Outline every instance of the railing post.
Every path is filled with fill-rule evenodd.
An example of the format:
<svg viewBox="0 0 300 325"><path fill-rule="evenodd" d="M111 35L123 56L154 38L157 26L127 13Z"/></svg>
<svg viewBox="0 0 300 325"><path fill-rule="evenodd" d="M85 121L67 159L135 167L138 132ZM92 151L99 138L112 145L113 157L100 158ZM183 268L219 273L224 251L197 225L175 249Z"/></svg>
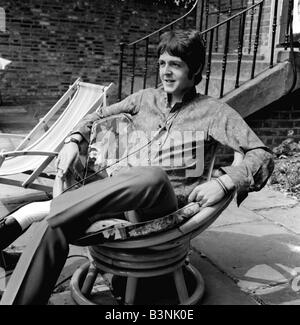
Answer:
<svg viewBox="0 0 300 325"><path fill-rule="evenodd" d="M156 69L155 84L156 89L158 87L159 79L159 64L157 61ZM161 31L159 31L158 36L158 42L160 41L161 33L162 35Z"/></svg>
<svg viewBox="0 0 300 325"><path fill-rule="evenodd" d="M239 34L238 53L237 74L236 77L235 89L239 87L239 81L240 73L241 63L243 52L243 47L244 33L245 27L246 13L243 13L241 18Z"/></svg>
<svg viewBox="0 0 300 325"><path fill-rule="evenodd" d="M208 27L209 11L209 1L207 0L205 0L205 29L209 28ZM203 37L205 47L206 47L207 39L207 35L206 33L204 39Z"/></svg>
<svg viewBox="0 0 300 325"><path fill-rule="evenodd" d="M231 16L232 12L232 0L229 0L228 14L229 18Z"/></svg>
<svg viewBox="0 0 300 325"><path fill-rule="evenodd" d="M118 101L121 101L122 92L122 88L123 70L123 64L124 50L125 44L126 43L122 42L118 45L120 46L120 54L119 67L119 77L118 84L119 82L118 89Z"/></svg>
<svg viewBox="0 0 300 325"><path fill-rule="evenodd" d="M203 22L204 8L204 4L205 0L201 0L201 8L200 19L199 26L199 30L202 31Z"/></svg>
<svg viewBox="0 0 300 325"><path fill-rule="evenodd" d="M224 89L225 78L227 61L227 57L229 46L230 25L230 21L229 20L226 24L226 35L225 42L223 59L222 64L222 74L220 92L220 98L222 98L223 97Z"/></svg>
<svg viewBox="0 0 300 325"><path fill-rule="evenodd" d="M134 44L133 47L132 62L132 69L131 84L131 94L133 93L134 89L135 72L135 66L136 50L136 44Z"/></svg>
<svg viewBox="0 0 300 325"><path fill-rule="evenodd" d="M289 0L288 15L287 23L286 27L285 42L285 50L287 50L289 41L289 37L290 25L292 23L291 18L293 10L293 0Z"/></svg>
<svg viewBox="0 0 300 325"><path fill-rule="evenodd" d="M209 49L207 65L206 74L205 94L206 96L208 93L209 82L210 78L211 68L212 50L213 44L214 33L214 29L212 29L210 33Z"/></svg>
<svg viewBox="0 0 300 325"><path fill-rule="evenodd" d="M146 38L145 53L145 57L144 70L144 74L143 89L147 88L146 87L147 78L148 64L148 52L149 42L149 38ZM172 24L171 26L173 26Z"/></svg>
<svg viewBox="0 0 300 325"><path fill-rule="evenodd" d="M259 11L257 25L255 40L254 47L253 60L251 76L251 80L252 78L253 80L255 71L256 59L257 54L259 39L260 28L262 13L263 4L262 2L259 6Z"/></svg>
<svg viewBox="0 0 300 325"><path fill-rule="evenodd" d="M268 67L272 68L273 66L274 54L275 44L275 40L277 25L277 16L278 4L278 0L275 0L274 14L273 18L272 31L272 38L271 49L270 62L270 66Z"/></svg>
<svg viewBox="0 0 300 325"><path fill-rule="evenodd" d="M216 34L215 47L215 52L218 52L219 40L219 29L217 26L216 30ZM218 6L217 21L217 25L220 21L221 9L221 0L218 0Z"/></svg>
<svg viewBox="0 0 300 325"><path fill-rule="evenodd" d="M248 50L248 54L252 53L251 52L252 40L252 32L253 26L254 14L255 10L256 9L252 8L251 13L250 24L249 39ZM256 0L252 0L252 5L254 5L254 1Z"/></svg>

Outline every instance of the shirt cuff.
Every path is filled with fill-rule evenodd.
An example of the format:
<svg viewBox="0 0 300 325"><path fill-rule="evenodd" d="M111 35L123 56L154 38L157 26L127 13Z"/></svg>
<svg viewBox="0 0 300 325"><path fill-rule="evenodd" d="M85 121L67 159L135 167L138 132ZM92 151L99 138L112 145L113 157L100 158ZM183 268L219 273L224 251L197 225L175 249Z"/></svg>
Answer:
<svg viewBox="0 0 300 325"><path fill-rule="evenodd" d="M228 191L232 191L235 190L235 185L232 180L230 176L226 174L224 175L223 175L219 177L218 177L222 182Z"/></svg>
<svg viewBox="0 0 300 325"><path fill-rule="evenodd" d="M219 168L226 173L226 174L219 177L229 176L224 181L226 184L226 186L230 186L231 182L234 186L235 191L236 189L236 201L238 206L243 202L248 195L249 188L248 184L244 179L243 175L241 173L237 173L236 170L237 168L233 166L228 166ZM230 183L228 182L227 184L227 182L230 178Z"/></svg>

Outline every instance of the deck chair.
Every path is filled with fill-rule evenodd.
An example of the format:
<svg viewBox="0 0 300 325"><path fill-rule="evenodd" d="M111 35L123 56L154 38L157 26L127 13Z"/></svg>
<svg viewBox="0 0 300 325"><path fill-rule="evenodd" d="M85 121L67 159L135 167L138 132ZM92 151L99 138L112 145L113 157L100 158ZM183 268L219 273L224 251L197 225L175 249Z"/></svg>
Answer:
<svg viewBox="0 0 300 325"><path fill-rule="evenodd" d="M77 304L91 305L96 304L97 297L93 288L99 274L103 273L126 278L125 290L121 294L123 304L135 304L138 293L138 280L145 278L151 278L155 279L160 276L169 275L173 278L177 295L177 303L187 305L197 303L204 293L204 281L199 271L187 261L190 245L190 240L202 232L217 218L233 199L235 193L231 193L212 207L201 208L198 203L191 203L176 211L166 216L145 222L136 223L115 219L100 220L92 224L83 236L71 243L80 246L88 246L90 261L78 268L73 275L70 284L71 294ZM217 148L213 145L212 156L207 176L208 181L215 176L214 167ZM232 165L238 165L243 159L243 155L235 151ZM57 177L55 183L61 183L67 180ZM56 184L57 188L64 189L64 184ZM187 281L186 277L192 279Z"/></svg>
<svg viewBox="0 0 300 325"><path fill-rule="evenodd" d="M0 152L0 183L30 188L47 192L52 191L54 175L50 173L45 173L45 170L50 163L57 155L63 144L65 138L82 118L87 114L100 109L101 105L106 105L106 96L113 84L106 87L94 84L83 82L79 78L74 83L44 117L40 121L27 136L21 136L17 134L6 134L0 133L0 139L22 139L21 143L12 151ZM61 108L63 111L51 126L50 122ZM23 180L11 178L14 175L22 176ZM49 177L53 181L49 183Z"/></svg>

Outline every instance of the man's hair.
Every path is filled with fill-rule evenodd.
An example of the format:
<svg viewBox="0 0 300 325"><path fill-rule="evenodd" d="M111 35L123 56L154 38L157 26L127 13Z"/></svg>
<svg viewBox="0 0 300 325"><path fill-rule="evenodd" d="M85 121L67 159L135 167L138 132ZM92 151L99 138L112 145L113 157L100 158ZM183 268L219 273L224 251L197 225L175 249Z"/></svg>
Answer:
<svg viewBox="0 0 300 325"><path fill-rule="evenodd" d="M195 74L195 86L202 80L202 71L205 64L205 49L202 37L199 31L190 29L188 30L174 30L163 33L161 36L157 51L158 55L159 56L166 52L171 55L181 58L188 66L189 70L189 79ZM196 75L196 73L199 69L199 71Z"/></svg>

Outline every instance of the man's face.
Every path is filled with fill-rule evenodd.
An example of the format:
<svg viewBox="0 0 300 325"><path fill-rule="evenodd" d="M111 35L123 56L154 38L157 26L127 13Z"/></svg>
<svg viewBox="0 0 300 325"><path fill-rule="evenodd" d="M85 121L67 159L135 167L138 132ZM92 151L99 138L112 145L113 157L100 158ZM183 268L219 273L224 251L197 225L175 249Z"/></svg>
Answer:
<svg viewBox="0 0 300 325"><path fill-rule="evenodd" d="M171 55L165 52L159 57L159 66L160 76L164 89L167 93L172 95L173 99L176 99L181 101L184 94L186 90L194 86L194 78L188 78L189 69L187 65L181 58Z"/></svg>

